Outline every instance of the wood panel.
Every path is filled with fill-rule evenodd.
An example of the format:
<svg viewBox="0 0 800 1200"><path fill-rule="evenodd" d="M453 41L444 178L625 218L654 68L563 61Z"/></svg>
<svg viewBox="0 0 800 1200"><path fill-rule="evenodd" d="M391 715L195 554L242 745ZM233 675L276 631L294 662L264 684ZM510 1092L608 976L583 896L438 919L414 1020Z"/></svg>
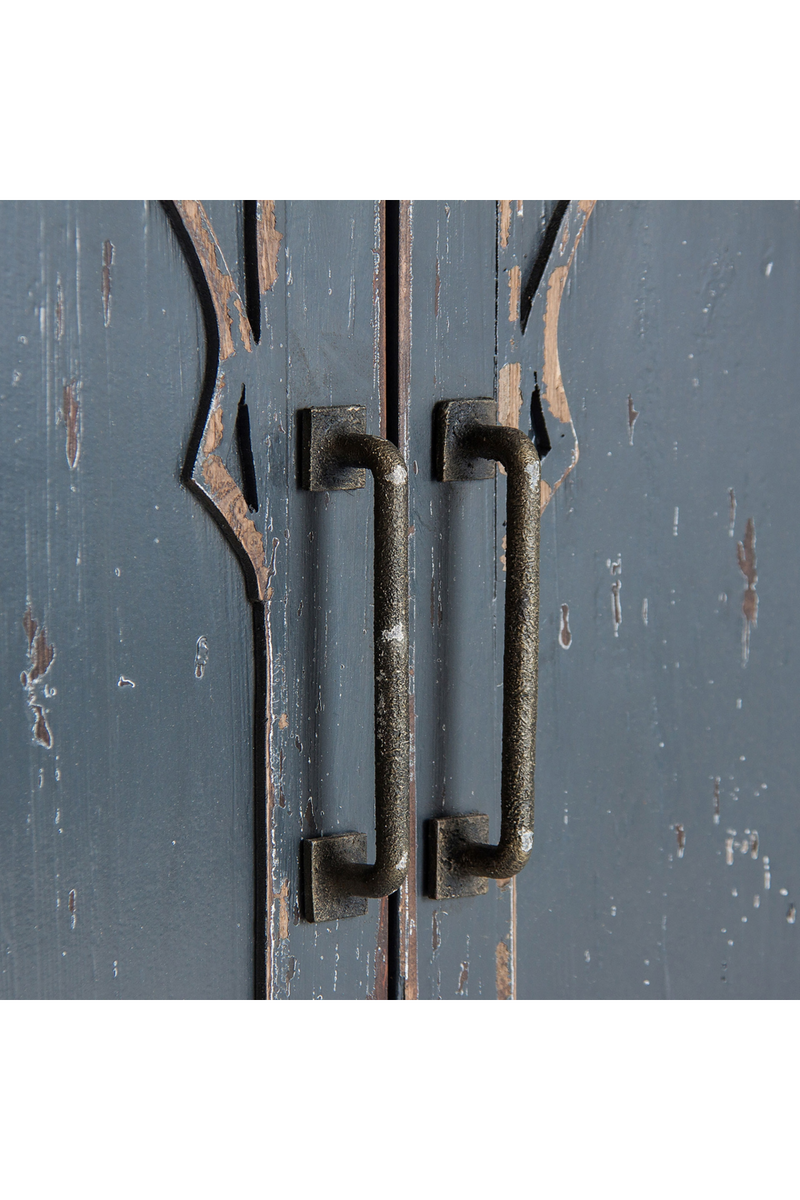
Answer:
<svg viewBox="0 0 800 1200"><path fill-rule="evenodd" d="M798 891L797 740L794 734L800 628L793 607L800 583L792 493L797 445L796 403L800 212L794 203L599 204L591 215L565 284L555 274L569 257L587 208L571 205L564 257L552 257L527 325L523 366L525 398L550 370L542 405L549 429L575 441L577 458L542 518L542 589L536 829L533 859L518 881L518 995L526 997L747 998L796 996L800 987L796 916ZM546 365L546 320L556 288L561 289L557 336L559 372Z"/></svg>
<svg viewBox="0 0 800 1200"><path fill-rule="evenodd" d="M496 279L498 222L495 202L415 202L405 209L404 250L407 262L407 346L401 380L405 379L403 449L410 467L411 576L417 857L416 862L416 910L404 905L404 939L411 951L415 934L418 970L415 987L412 953L400 965L406 973L405 997L424 999L510 998L513 994L512 891L507 881L490 883L489 895L435 902L424 895L424 822L432 817L474 811L489 812L491 839L499 836L500 738L503 595L499 567L502 533L497 527L495 483L437 483L433 473L433 407L438 400L496 395Z"/></svg>
<svg viewBox="0 0 800 1200"><path fill-rule="evenodd" d="M0 988L6 997L247 997L253 990L252 659L250 624L238 569L219 533L179 481L202 369L202 322L185 264L160 206L144 204L48 204L0 205L3 254L0 372L2 571L0 575L3 685L0 691L3 785L0 812Z"/></svg>

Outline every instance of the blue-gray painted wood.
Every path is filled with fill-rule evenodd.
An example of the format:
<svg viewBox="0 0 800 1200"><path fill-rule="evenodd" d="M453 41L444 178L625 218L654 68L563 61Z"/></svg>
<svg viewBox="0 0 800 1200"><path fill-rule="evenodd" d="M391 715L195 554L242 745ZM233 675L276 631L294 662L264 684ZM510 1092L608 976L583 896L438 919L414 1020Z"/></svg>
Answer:
<svg viewBox="0 0 800 1200"><path fill-rule="evenodd" d="M414 922L418 962L418 981L413 966L407 972L405 994L424 999L493 999L510 991L512 910L513 893L508 882L491 882L488 896L435 901L425 896L424 822L434 817L477 811L490 814L490 835L495 842L499 834L501 680L502 654L497 637L504 617L497 573L502 533L496 527L496 482L442 483L433 478L432 407L440 400L491 396L496 392L495 343L497 214L494 202L414 202L410 213L411 314L405 451L410 469L413 684L415 708L415 772L417 859L416 911L409 909L405 920Z"/></svg>
<svg viewBox="0 0 800 1200"><path fill-rule="evenodd" d="M136 204L7 204L0 206L0 433L0 612L2 795L0 806L0 994L5 997L251 997L266 954L270 994L280 998L382 998L390 965L406 997L792 997L798 994L795 692L798 576L792 508L800 215L795 204L570 204L524 324L514 296L523 292L555 202L414 203L406 259L411 340L401 343L400 433L410 472L417 860L401 900L398 963L387 964L387 905L371 902L368 917L312 927L299 909L299 840L310 833L359 828L373 838L371 634L371 491L324 498L300 492L296 477L296 410L311 404L366 403L372 431L382 424L381 207L372 202L277 204L278 278L262 301L262 334L248 391L260 505L255 518L275 553L270 608L272 691L266 742L274 783L267 911L254 869L265 797L253 801L255 652L250 607L231 546L179 478L204 378L205 329L187 263L161 206ZM542 466L551 495L542 517L541 636L534 857L519 878L482 896L438 905L423 896L422 822L444 812L487 811L497 834L501 729L504 482L457 486L432 481L430 412L438 398L499 394L506 420L530 431L536 390L552 447ZM246 286L242 203L206 202L237 291Z"/></svg>
<svg viewBox="0 0 800 1200"><path fill-rule="evenodd" d="M369 901L368 915L326 924L310 924L303 918L299 889L300 841L305 837L355 830L367 833L369 861L375 861L372 616L372 481L362 491L329 493L302 492L297 483L298 410L315 405L359 404L367 408L367 432L381 433L381 308L376 279L381 253L380 204L365 202L276 204L276 225L282 236L279 277L264 301L258 388L249 394L257 477L263 482L265 502L258 518L275 550L271 627L273 658L272 724L267 737L275 787L271 860L273 900L268 917L271 993L275 998L320 999L382 997L386 991L385 901Z"/></svg>
<svg viewBox="0 0 800 1200"><path fill-rule="evenodd" d="M793 488L796 476L800 212L794 203L599 204L587 224L562 302L558 331L560 364L580 451L578 462L546 509L542 520L541 629L535 855L518 882L519 997L792 998L800 993L797 923L800 847L796 802L800 757L795 729L800 630L795 611L800 579ZM526 332L526 372L541 368L542 290ZM757 571L757 625L745 621L755 601L748 581ZM569 606L569 647L559 642L563 605ZM755 571L747 531L753 522Z"/></svg>
<svg viewBox="0 0 800 1200"><path fill-rule="evenodd" d="M247 997L253 989L252 687L250 618L235 565L222 538L178 480L203 359L202 326L190 278L158 204L48 204L0 205L2 276L0 347L0 519L2 523L0 732L3 774L0 810L0 994L7 997ZM30 682L33 658L46 665L45 642L54 653L48 669Z"/></svg>
<svg viewBox="0 0 800 1200"><path fill-rule="evenodd" d="M299 906L299 846L303 835L363 828L374 850L371 603L372 484L360 492L327 497L300 492L296 476L296 412L311 404L365 403L372 432L381 428L380 204L279 204L277 279L262 300L262 333L247 393L260 504L255 519L273 557L270 604L272 689L269 728L254 728L255 652L251 611L237 559L209 514L179 481L205 373L206 333L189 267L166 211L156 204L6 205L0 211L4 267L0 400L2 428L3 801L0 813L0 928L3 996L249 997L265 972L272 997L380 997L386 993L386 904L371 902L369 916L329 927L308 925ZM206 202L207 212L235 287L244 296L243 208L241 202ZM265 741L275 789L267 847L270 896L256 888L266 796L254 794L253 765ZM235 451L225 467L242 480Z"/></svg>

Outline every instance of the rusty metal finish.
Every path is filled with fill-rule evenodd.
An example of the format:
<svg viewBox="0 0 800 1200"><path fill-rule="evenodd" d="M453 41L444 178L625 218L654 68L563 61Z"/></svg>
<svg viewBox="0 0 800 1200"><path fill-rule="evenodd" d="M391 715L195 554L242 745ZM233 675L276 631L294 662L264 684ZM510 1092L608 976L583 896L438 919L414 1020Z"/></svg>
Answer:
<svg viewBox="0 0 800 1200"><path fill-rule="evenodd" d="M475 843L489 844L489 819L487 815L475 813L451 817L435 819L426 822L426 848L429 877L427 881L428 894L433 898L440 899L486 894L488 890L488 880L486 876L468 875L462 870L461 860L463 853L468 846Z"/></svg>
<svg viewBox="0 0 800 1200"><path fill-rule="evenodd" d="M364 485L353 480L353 468L367 468L374 476L374 663L376 860L372 865L364 861L360 834L309 839L303 841L305 916L311 922L355 915L367 909L353 904L353 897L382 897L397 891L407 876L409 860L409 772L410 754L408 672L408 472L399 450L387 440L365 433L366 409L355 406L307 408L301 415L301 481L308 490L350 490Z"/></svg>
<svg viewBox="0 0 800 1200"><path fill-rule="evenodd" d="M538 635L540 479L539 457L533 444L520 430L497 425L494 401L483 399L471 401L444 401L436 407L437 467L441 480L459 481L486 478L485 460L501 462L508 475L507 508L507 585L506 589L500 840L493 846L474 838L457 845L464 830L453 831L452 822L463 818L436 818L440 830L432 835L432 844L442 855L442 862L429 866L429 884L433 898L474 894L474 877L504 879L519 873L530 857L533 844Z"/></svg>

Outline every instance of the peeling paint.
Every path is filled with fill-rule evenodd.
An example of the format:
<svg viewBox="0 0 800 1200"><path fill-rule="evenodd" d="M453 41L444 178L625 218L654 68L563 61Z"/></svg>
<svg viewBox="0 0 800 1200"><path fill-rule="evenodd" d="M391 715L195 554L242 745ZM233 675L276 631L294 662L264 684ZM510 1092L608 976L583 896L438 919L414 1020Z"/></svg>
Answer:
<svg viewBox="0 0 800 1200"><path fill-rule="evenodd" d="M735 529L736 507L737 507L734 489L730 488L729 491L729 530L728 528L729 537L733 538Z"/></svg>
<svg viewBox="0 0 800 1200"><path fill-rule="evenodd" d="M230 474L221 458L212 452L221 442L223 435L223 407L219 402L211 411L207 424L203 442L204 460L202 466L202 477L217 508L228 524L235 539L244 550L254 569L258 599L265 600L270 574L266 561L263 537L249 517L249 506L240 488ZM275 546L273 541L273 564Z"/></svg>
<svg viewBox="0 0 800 1200"><path fill-rule="evenodd" d="M714 778L713 799L713 820L714 824L719 824L720 820L720 786L721 780L718 776Z"/></svg>
<svg viewBox="0 0 800 1200"><path fill-rule="evenodd" d="M378 1000L388 999L388 897L383 897L380 901L380 912L377 929L374 962L374 983L373 990L368 998Z"/></svg>
<svg viewBox="0 0 800 1200"><path fill-rule="evenodd" d="M558 348L558 324L560 308L568 274L587 223L597 201L578 201L578 208L584 215L571 249L567 263L554 269L549 276L543 320L545 328L544 337L544 360L542 374L544 397L553 416L562 423L570 425L574 444L570 463L552 488L542 494L541 507L543 511L550 498L577 464L579 457L579 445L566 394L561 373Z"/></svg>
<svg viewBox="0 0 800 1200"><path fill-rule="evenodd" d="M628 419L629 439L629 444L633 447L634 439L634 426L637 419L640 414L634 407L631 395L629 393L627 400Z"/></svg>
<svg viewBox="0 0 800 1200"><path fill-rule="evenodd" d="M68 903L68 911L70 915L70 928L74 931L76 927L77 911L77 894L75 889L73 889L69 892Z"/></svg>
<svg viewBox="0 0 800 1200"><path fill-rule="evenodd" d="M749 659L750 647L750 631L757 626L758 598L755 586L758 578L756 568L757 563L755 554L756 536L753 518L748 518L743 542L737 543L737 556L739 567L746 580L746 585L742 605L743 621L742 644L742 665L746 666Z"/></svg>
<svg viewBox="0 0 800 1200"><path fill-rule="evenodd" d="M196 679L202 679L208 662L209 652L208 641L203 635L197 639L195 651L194 666L194 671Z"/></svg>
<svg viewBox="0 0 800 1200"><path fill-rule="evenodd" d="M521 275L521 268L517 265L513 265L508 272L509 296L509 322L516 323L520 317Z"/></svg>
<svg viewBox="0 0 800 1200"><path fill-rule="evenodd" d="M49 750L52 746L52 733L47 720L43 697L38 690L42 681L49 671L56 654L55 646L48 642L46 628L40 625L33 616L31 604L29 602L21 621L28 640L28 669L21 673L20 680L26 695L28 705L34 713L34 721L31 732L33 741ZM52 696L56 694L55 688L49 690L43 686L44 695Z"/></svg>
<svg viewBox="0 0 800 1200"><path fill-rule="evenodd" d="M234 320L237 324L240 342L248 352L252 351L253 343L251 327L242 302L235 288L232 277L205 209L199 201L186 200L175 202L184 224L196 250L208 285L218 324L220 345L219 352L220 362L234 355L236 349L233 336Z"/></svg>
<svg viewBox="0 0 800 1200"><path fill-rule="evenodd" d="M678 858L683 858L685 850L686 840L685 827L679 823L674 826L677 839L677 852Z"/></svg>
<svg viewBox="0 0 800 1200"><path fill-rule="evenodd" d="M521 390L521 363L508 363L501 368L498 378L498 420L501 425L513 428L519 428L519 417L523 402L523 398Z"/></svg>
<svg viewBox="0 0 800 1200"><path fill-rule="evenodd" d="M469 965L468 961L462 961L460 964L460 975L457 990L457 994L462 995L467 995L467 989L469 973Z"/></svg>
<svg viewBox="0 0 800 1200"><path fill-rule="evenodd" d="M78 398L79 384L76 380L64 385L63 391L61 417L66 427L66 440L65 449L67 461L70 469L74 469L77 465L80 449L80 402Z"/></svg>
<svg viewBox="0 0 800 1200"><path fill-rule="evenodd" d="M256 203L257 256L258 262L259 287L262 295L271 290L278 278L277 261L283 235L276 229L275 206L274 200L261 200Z"/></svg>
<svg viewBox="0 0 800 1200"><path fill-rule="evenodd" d="M564 649L568 649L571 645L572 637L569 625L569 608L567 604L561 604L561 614L559 636L559 643Z"/></svg>
<svg viewBox="0 0 800 1200"><path fill-rule="evenodd" d="M65 305L62 281L59 273L56 278L55 330L56 340L60 342L62 340L65 326Z"/></svg>
<svg viewBox="0 0 800 1200"><path fill-rule="evenodd" d="M498 1000L508 1000L512 998L511 985L509 948L503 940L496 945L496 994Z"/></svg>
<svg viewBox="0 0 800 1200"><path fill-rule="evenodd" d="M284 880L280 889L277 893L277 899L279 906L278 931L279 940L286 940L289 936L289 909L290 881L288 878Z"/></svg>
<svg viewBox="0 0 800 1200"><path fill-rule="evenodd" d="M207 213L199 201L173 201L168 209L173 217L176 213L193 247L209 293L217 325L218 351L216 362L206 361L215 372L211 399L193 459L186 462L190 486L205 497L217 511L245 568L249 599L263 601L265 662L266 730L272 736L273 656L270 607L272 592L269 582L274 574L278 539L273 537L271 560L267 563L265 539L248 517L249 507L243 493L226 468L222 457L214 452L220 446L224 432L222 399L226 380L219 366L241 350L251 354L255 344L252 328ZM273 202L256 202L259 288L273 286L281 237L275 227ZM271 867L266 870L266 904L267 920L263 989L266 999L274 996L273 963L275 936L273 925L273 877ZM274 861L273 815L275 811L276 790L270 750L267 746L265 789L266 858L269 865Z"/></svg>
<svg viewBox="0 0 800 1200"><path fill-rule="evenodd" d="M34 724L32 728L32 732L33 740L49 749L52 745L52 735L45 716L43 706L33 703L31 707L34 713Z"/></svg>
<svg viewBox="0 0 800 1200"><path fill-rule="evenodd" d="M109 328L111 317L111 268L114 262L115 247L111 241L105 240L103 247L102 274L102 292L104 327Z"/></svg>
<svg viewBox="0 0 800 1200"><path fill-rule="evenodd" d="M509 239L512 210L511 200L500 200L500 244L503 249L507 248Z"/></svg>
<svg viewBox="0 0 800 1200"><path fill-rule="evenodd" d="M612 616L614 627L614 636L618 638L618 631L622 620L620 592L621 592L621 554L616 561L607 560L607 566L612 576L613 580L611 588L612 600Z"/></svg>

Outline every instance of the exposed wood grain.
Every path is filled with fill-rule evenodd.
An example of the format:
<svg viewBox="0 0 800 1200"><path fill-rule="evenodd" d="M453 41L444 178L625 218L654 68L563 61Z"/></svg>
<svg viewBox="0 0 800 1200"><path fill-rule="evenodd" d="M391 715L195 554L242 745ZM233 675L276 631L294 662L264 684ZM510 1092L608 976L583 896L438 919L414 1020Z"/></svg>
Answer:
<svg viewBox="0 0 800 1200"><path fill-rule="evenodd" d="M757 626L758 604L758 597L755 586L758 580L755 551L756 541L754 518L748 518L743 542L737 544L737 558L739 567L746 580L746 584L742 604L743 623L742 642L742 662L745 667L749 659L750 647L750 631Z"/></svg>
<svg viewBox="0 0 800 1200"><path fill-rule="evenodd" d="M213 377L212 393L195 458L189 467L189 481L210 503L245 567L245 574L251 599L262 601L267 600L268 572L263 534L249 517L249 507L241 488L229 471L222 456L215 454L225 436L224 403L234 409L239 395L226 399L226 387L232 370L221 371L220 363L232 363L239 350L252 354L254 343L249 322L209 216L200 201L174 201L175 207L194 250L213 306L219 349L216 363L209 362L207 377ZM234 370L234 377L239 383L239 374ZM206 353L210 357L212 352L210 345ZM264 220L269 227L268 213ZM234 314L238 319L234 327Z"/></svg>
<svg viewBox="0 0 800 1200"><path fill-rule="evenodd" d="M248 352L252 351L253 343L251 328L241 299L236 289L230 272L205 209L198 200L174 201L194 246L207 282L217 321L219 333L219 359L223 362L233 355L237 350L236 340ZM238 339L234 338L238 330Z"/></svg>
<svg viewBox="0 0 800 1200"><path fill-rule="evenodd" d="M271 291L278 277L277 261L283 234L276 228L275 205L274 200L261 200L256 202L256 226L259 287L262 296Z"/></svg>
<svg viewBox="0 0 800 1200"><path fill-rule="evenodd" d="M106 239L103 246L102 277L102 289L104 325L107 329L111 321L111 270L114 260L114 246L110 240Z"/></svg>
<svg viewBox="0 0 800 1200"><path fill-rule="evenodd" d="M580 452L579 443L564 387L559 358L558 341L558 319L567 278L588 221L597 201L579 201L577 208L584 215L572 245L567 263L553 269L548 279L544 316L544 351L542 375L543 397L552 415L561 423L570 425L573 438L571 461L557 481L542 490L541 504L543 511L552 495L561 485L577 464ZM568 224L566 222L561 247L561 254L565 252L568 241Z"/></svg>
<svg viewBox="0 0 800 1200"><path fill-rule="evenodd" d="M496 960L496 997L499 1001L512 999L511 972L509 947L503 940L497 943L495 956Z"/></svg>
<svg viewBox="0 0 800 1200"><path fill-rule="evenodd" d="M410 844L408 877L400 889L399 908L400 942L399 946L400 976L404 1000L418 999L417 886L417 811L416 778L415 640L411 638L410 653ZM413 202L400 200L400 223L398 253L398 379L398 442L401 451L411 473L418 472L418 464L409 461L410 435L411 369L413 217ZM437 258L435 306L438 310L439 275ZM416 576L412 574L410 581L412 604L416 589ZM415 560L412 553L409 560L413 573ZM412 540L415 532L412 525L408 535Z"/></svg>
<svg viewBox="0 0 800 1200"><path fill-rule="evenodd" d="M498 417L499 423L510 427L519 428L520 414L523 402L523 398L520 386L521 376L521 362L506 363L499 371L498 380Z"/></svg>
<svg viewBox="0 0 800 1200"><path fill-rule="evenodd" d="M519 264L516 264L509 269L507 277L509 289L508 306L508 320L513 323L517 323L520 318L521 271Z"/></svg>
<svg viewBox="0 0 800 1200"><path fill-rule="evenodd" d="M71 470L77 466L80 447L80 402L78 398L78 382L74 380L63 387L62 417L66 430L66 443L65 448L67 460Z"/></svg>
<svg viewBox="0 0 800 1200"><path fill-rule="evenodd" d="M512 213L512 203L508 200L499 200L500 220L500 246L505 249L508 245Z"/></svg>

